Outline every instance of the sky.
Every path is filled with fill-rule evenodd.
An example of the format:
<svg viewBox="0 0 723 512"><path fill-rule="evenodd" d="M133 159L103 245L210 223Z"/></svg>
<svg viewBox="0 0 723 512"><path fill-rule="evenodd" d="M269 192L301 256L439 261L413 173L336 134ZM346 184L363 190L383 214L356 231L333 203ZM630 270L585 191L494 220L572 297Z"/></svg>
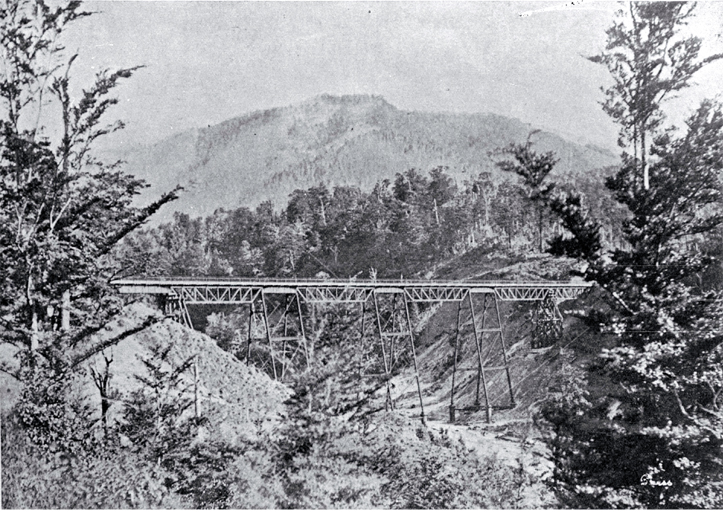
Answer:
<svg viewBox="0 0 723 512"><path fill-rule="evenodd" d="M605 49L605 32L620 4L612 2L404 2L128 1L106 0L84 4L98 13L79 22L66 34L65 47L80 54L73 66L78 83L87 86L96 70L145 65L116 91L121 101L114 112L128 127L110 141L113 145L151 144L180 131L212 125L252 111L295 104L322 94L378 94L400 109L472 113L491 112L519 119L534 126L549 129L578 141L614 148L617 129L600 109L601 87L611 81L605 69L584 59ZM673 121L680 124L684 114L704 96L719 94L723 80L723 61L698 74L697 85L670 106ZM723 3L702 2L690 30L705 39L704 54L722 50Z"/></svg>

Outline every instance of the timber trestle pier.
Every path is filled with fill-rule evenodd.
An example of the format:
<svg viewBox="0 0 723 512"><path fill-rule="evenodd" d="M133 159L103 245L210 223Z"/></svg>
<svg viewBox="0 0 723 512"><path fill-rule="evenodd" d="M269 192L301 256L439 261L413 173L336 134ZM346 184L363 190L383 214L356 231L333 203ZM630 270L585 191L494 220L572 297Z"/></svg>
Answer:
<svg viewBox="0 0 723 512"><path fill-rule="evenodd" d="M380 346L383 365L383 377L386 381L386 408L395 407L391 395L391 380L401 361L399 353L403 350L414 374L422 422L425 418L422 388L420 383L411 307L419 303L457 303L457 322L454 337L452 384L449 409L450 421L455 422L455 413L463 408L454 401L462 386L475 386L473 410L485 409L488 422L493 406L490 396L490 375L501 372L504 376L500 379L510 400L505 407L514 407L515 401L499 302L512 301L535 302L533 348L547 347L562 335L562 317L557 304L577 297L592 285L582 282L550 282L391 280L280 279L210 278L134 278L113 280L112 284L125 294L151 294L159 297L167 313L193 329L187 306L208 304L248 306L248 327L246 345L246 361L250 362L252 343L261 341L267 344L271 357L274 378L283 379L288 365L300 351L308 361L311 356L306 330L304 308L307 312L317 304L342 304L359 306L361 317L360 347L364 347L370 323L374 325L375 336ZM465 357L461 349L465 337L474 341L472 366L463 366ZM477 379L463 378L471 372ZM254 337L252 333L261 331L261 337ZM372 322L366 321L369 315L373 316Z"/></svg>

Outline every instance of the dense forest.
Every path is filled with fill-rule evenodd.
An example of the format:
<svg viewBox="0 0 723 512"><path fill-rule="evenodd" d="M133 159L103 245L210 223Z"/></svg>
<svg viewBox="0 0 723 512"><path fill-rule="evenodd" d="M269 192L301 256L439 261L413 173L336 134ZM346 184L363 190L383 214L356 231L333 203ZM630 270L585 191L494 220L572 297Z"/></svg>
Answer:
<svg viewBox="0 0 723 512"><path fill-rule="evenodd" d="M608 30L606 50L588 59L608 69L612 80L601 107L619 125L620 162L565 183L554 177L559 155L539 149L536 131L487 153L505 179L483 172L460 184L447 167L403 168L368 187L318 185L294 190L282 209L269 202L196 217L177 212L171 222L144 228L157 210L170 207L184 190L173 188L142 209L133 203L147 184L123 170L122 162L100 160L92 150L98 139L124 126L107 118L115 103L114 87L135 75L137 68L101 71L78 97L72 95L73 60L61 43L65 28L90 14L76 1L51 6L39 0L9 0L0 7L2 47L0 161L0 368L17 393L2 409L2 507L15 508L712 508L723 506L723 315L722 232L723 105L704 99L679 130L666 124L666 100L692 84L697 71L723 58L703 53L703 41L683 31L696 5L669 2L629 3ZM384 406L378 346L359 344L360 315L340 305L313 311L314 355L284 374L261 350L244 359L233 340L248 319L236 310L197 310L199 333L171 320L149 302L121 298L110 282L121 276L209 276L355 278L432 278L454 267L462 279L520 261L543 261L561 275L574 275L595 285L576 305L576 335L541 355L526 350L528 374L534 400L499 432L474 420L436 426ZM445 344L453 320L431 307L412 312ZM439 377L454 362L441 350L429 378ZM487 442L519 454L510 460L484 451ZM555 361L545 379L532 379L538 361ZM550 466L535 473L523 460L531 454ZM508 309L504 318L522 322L525 311ZM54 137L43 122L62 127Z"/></svg>
<svg viewBox="0 0 723 512"><path fill-rule="evenodd" d="M422 277L433 272L437 265L472 248L486 247L504 254L538 254L547 239L564 232L560 219L541 206L534 191L510 171L510 178L497 185L487 172L472 181L457 185L444 168L434 168L426 173L413 169L397 173L393 179L377 183L369 193L354 187L336 187L331 191L323 184L292 193L284 210L275 210L269 201L252 210L244 207L229 211L219 210L204 219L176 213L172 222L132 233L119 248L118 259L126 262L126 275L165 276L327 277L342 278L377 278ZM588 187L580 186L577 190L586 190L585 204L596 217L604 219L600 238L608 247L620 240L620 222L625 213L609 195L595 191L595 179L588 177ZM498 161L504 167L507 148L501 148ZM608 168L594 175L598 179L614 172ZM562 184L558 191L570 187Z"/></svg>

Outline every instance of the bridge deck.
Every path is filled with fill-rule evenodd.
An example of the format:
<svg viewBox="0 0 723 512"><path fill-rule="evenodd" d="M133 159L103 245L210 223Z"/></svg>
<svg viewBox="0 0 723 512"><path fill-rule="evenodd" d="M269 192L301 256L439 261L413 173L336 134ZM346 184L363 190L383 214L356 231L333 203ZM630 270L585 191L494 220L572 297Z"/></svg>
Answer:
<svg viewBox="0 0 723 512"><path fill-rule="evenodd" d="M138 294L156 294L176 296L188 303L249 303L261 294L296 294L308 302L364 302L372 293L404 293L411 302L461 301L466 294L494 293L498 300L519 301L536 301L548 298L559 301L574 298L593 285L580 281L528 281L524 282L504 281L405 280L331 279L282 279L270 278L264 279L242 278L189 278L170 277L166 278L143 278L121 279L111 282L121 293Z"/></svg>

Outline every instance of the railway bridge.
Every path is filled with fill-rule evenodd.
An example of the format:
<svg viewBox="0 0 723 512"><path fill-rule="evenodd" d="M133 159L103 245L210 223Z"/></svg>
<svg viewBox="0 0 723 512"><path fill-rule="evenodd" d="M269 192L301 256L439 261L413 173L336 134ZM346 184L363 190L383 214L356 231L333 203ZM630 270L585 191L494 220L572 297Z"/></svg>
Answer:
<svg viewBox="0 0 723 512"><path fill-rule="evenodd" d="M243 278L213 279L170 277L166 278L135 278L114 280L112 284L125 294L149 294L158 296L167 313L193 328L187 306L203 304L224 304L248 307L248 330L246 344L246 361L250 360L252 343L265 342L271 355L274 377L283 379L287 366L299 352L310 358L303 312L317 304L337 304L358 305L361 315L361 344L365 342L369 322L374 325L375 336L381 347L384 377L386 381L387 407L395 407L391 397L390 380L400 361L399 352L405 350L414 372L422 422L425 417L410 305L417 303L457 303L457 318L453 362L452 386L449 410L452 422L459 407L455 402L456 382L462 372L476 372L475 408L485 408L488 422L493 405L487 392L490 373L503 372L509 407L514 407L515 401L499 306L499 301L520 301L535 302L533 349L548 346L561 336L563 319L557 304L577 297L592 285L582 282L538 281L533 282L425 280L250 279ZM470 326L477 360L469 367L464 367L459 360L462 328ZM263 338L253 339L254 325L262 325Z"/></svg>

